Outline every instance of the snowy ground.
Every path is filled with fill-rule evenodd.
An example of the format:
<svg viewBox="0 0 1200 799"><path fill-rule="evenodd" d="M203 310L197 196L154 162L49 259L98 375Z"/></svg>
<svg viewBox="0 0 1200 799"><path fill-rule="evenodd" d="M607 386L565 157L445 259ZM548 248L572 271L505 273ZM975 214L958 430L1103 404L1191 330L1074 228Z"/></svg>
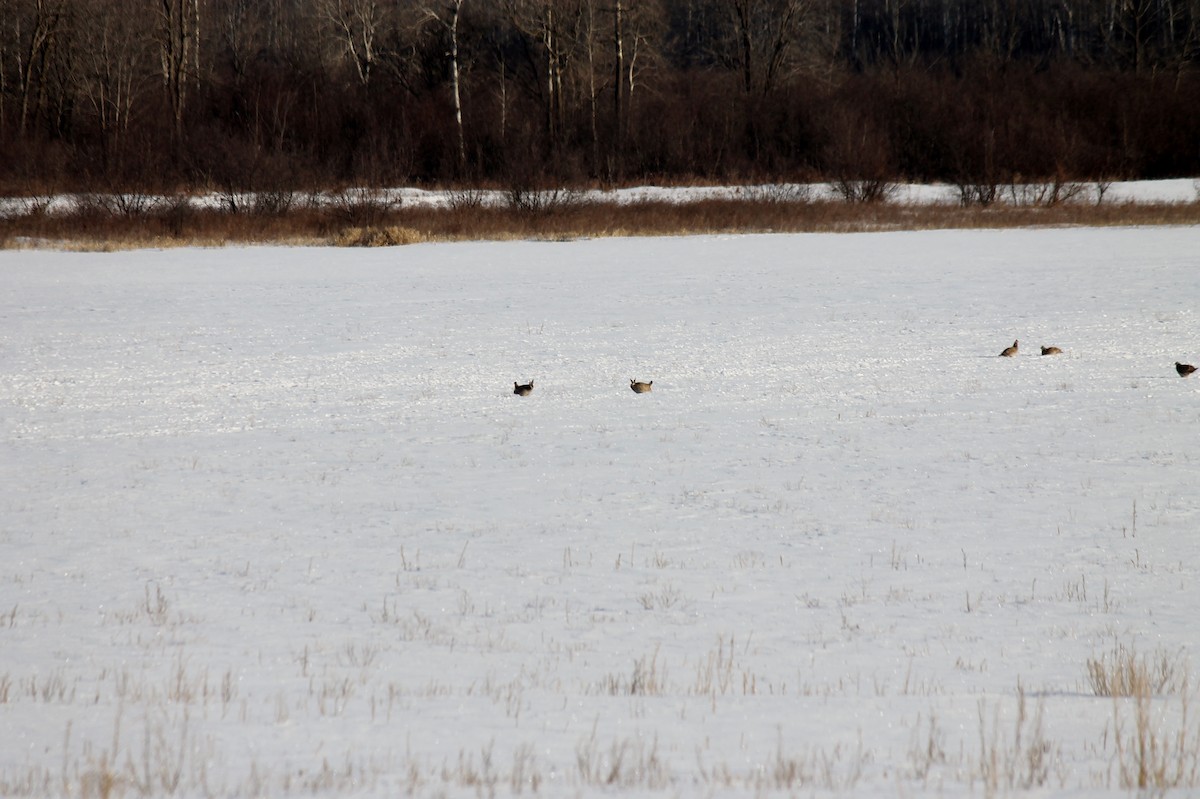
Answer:
<svg viewBox="0 0 1200 799"><path fill-rule="evenodd" d="M1200 634L1200 378L1177 378L1174 361L1200 362L1200 228L764 236L424 245L374 250L256 248L118 253L0 252L0 795L367 796L1127 795L1137 772L1136 731L1158 743L1161 771L1184 797L1200 786L1195 687L1182 685ZM1125 653L1163 678L1148 702L1098 696L1088 663L1110 667ZM631 393L629 379L655 380L652 394ZM522 399L510 387L531 378L536 391ZM1058 345L1066 354L1040 358L1038 345ZM995 357L1018 338L1019 357Z"/></svg>

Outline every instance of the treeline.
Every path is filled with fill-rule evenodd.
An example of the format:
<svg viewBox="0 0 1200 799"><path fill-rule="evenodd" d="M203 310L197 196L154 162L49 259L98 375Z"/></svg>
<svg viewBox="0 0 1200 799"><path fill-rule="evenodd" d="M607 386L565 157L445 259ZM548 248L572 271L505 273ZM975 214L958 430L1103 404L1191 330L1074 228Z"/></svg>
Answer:
<svg viewBox="0 0 1200 799"><path fill-rule="evenodd" d="M213 189L236 191L439 183L522 185L587 182L785 180L942 180L981 187L1015 180L1143 178L1200 174L1200 0L0 0L0 189L11 192Z"/></svg>

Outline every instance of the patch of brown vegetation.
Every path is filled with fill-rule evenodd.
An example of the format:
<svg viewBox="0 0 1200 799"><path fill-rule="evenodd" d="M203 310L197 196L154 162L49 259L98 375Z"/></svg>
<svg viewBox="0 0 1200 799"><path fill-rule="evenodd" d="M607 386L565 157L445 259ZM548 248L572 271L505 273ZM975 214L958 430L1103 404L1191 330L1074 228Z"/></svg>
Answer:
<svg viewBox="0 0 1200 799"><path fill-rule="evenodd" d="M354 227L341 230L334 236L331 242L334 246L345 247L382 247L406 245L425 241L425 236L418 231L411 228L394 226L378 227Z"/></svg>
<svg viewBox="0 0 1200 799"><path fill-rule="evenodd" d="M1024 227L1200 225L1200 203L1154 204L1103 204L1065 203L1043 206L992 206L924 205L749 198L745 199L709 199L690 202L647 201L623 204L571 199L543 206L452 204L448 207L389 207L377 209L367 224L348 224L344 209L306 206L277 213L249 213L176 204L135 213L116 213L92 206L68 213L48 213L41 209L0 219L0 247L60 247L70 249L105 250L157 247L258 244L358 246L392 246L432 241L531 239L564 240L589 237L686 235L742 233L858 232L895 230L1020 228Z"/></svg>

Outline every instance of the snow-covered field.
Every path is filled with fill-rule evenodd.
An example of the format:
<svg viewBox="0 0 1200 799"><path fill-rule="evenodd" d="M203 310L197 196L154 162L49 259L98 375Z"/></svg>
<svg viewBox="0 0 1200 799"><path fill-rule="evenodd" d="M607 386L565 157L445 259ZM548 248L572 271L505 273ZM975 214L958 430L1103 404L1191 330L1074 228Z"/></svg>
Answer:
<svg viewBox="0 0 1200 799"><path fill-rule="evenodd" d="M0 796L608 796L945 795L1127 796L1139 773L1177 785L1168 795L1192 796L1200 784L1195 687L1183 679L1200 646L1200 378L1177 378L1174 361L1200 362L1200 228L885 233L422 245L372 250L258 248L117 253L0 252ZM1157 682L1149 700L1098 696L1097 679L1125 663ZM631 393L629 379L654 380L651 394ZM512 383L532 379L532 396L514 397ZM1064 355L1038 357L1038 345L1059 345ZM1017 358L996 357L1019 338Z"/></svg>

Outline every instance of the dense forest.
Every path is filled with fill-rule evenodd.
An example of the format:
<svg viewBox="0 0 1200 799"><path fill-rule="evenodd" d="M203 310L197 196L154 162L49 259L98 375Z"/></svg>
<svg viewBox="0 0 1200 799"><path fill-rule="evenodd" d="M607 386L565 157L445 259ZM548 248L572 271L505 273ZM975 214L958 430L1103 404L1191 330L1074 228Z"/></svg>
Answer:
<svg viewBox="0 0 1200 799"><path fill-rule="evenodd" d="M3 192L315 188L351 185L569 183L846 179L934 181L987 184L1013 180L1143 178L1200 174L1200 0L0 0L0 188Z"/></svg>

